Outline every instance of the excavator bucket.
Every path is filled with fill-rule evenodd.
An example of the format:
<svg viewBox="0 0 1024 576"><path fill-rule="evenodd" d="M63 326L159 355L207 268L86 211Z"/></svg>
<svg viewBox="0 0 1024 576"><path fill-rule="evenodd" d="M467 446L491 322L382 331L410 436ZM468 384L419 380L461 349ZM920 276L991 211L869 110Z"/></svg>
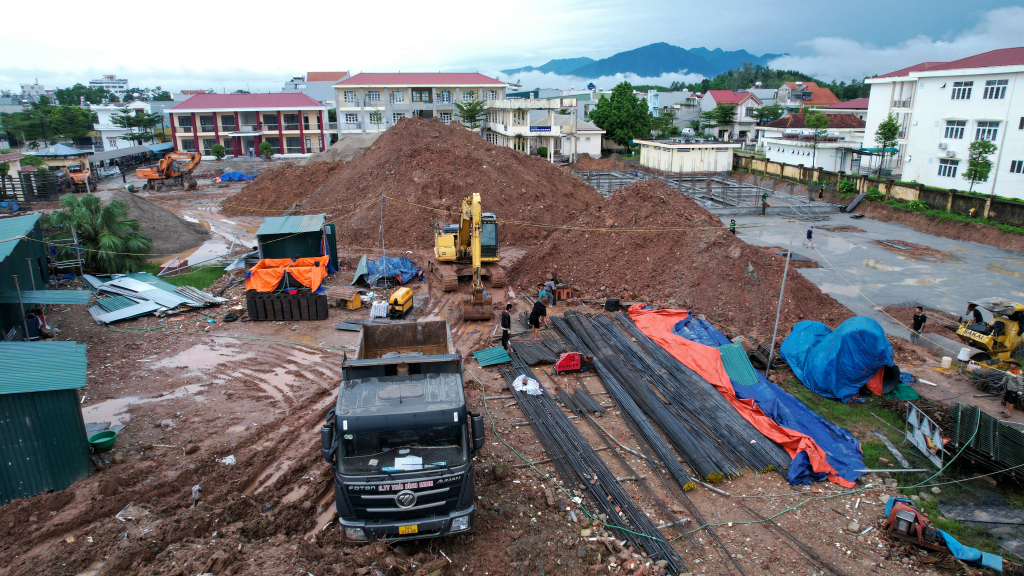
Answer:
<svg viewBox="0 0 1024 576"><path fill-rule="evenodd" d="M463 320L489 320L493 318L492 303L492 297L489 295L485 295L483 289L474 289L471 295L462 295L461 311Z"/></svg>
<svg viewBox="0 0 1024 576"><path fill-rule="evenodd" d="M197 181L192 174L187 173L183 175L183 186L186 191L190 191L196 189L198 185Z"/></svg>

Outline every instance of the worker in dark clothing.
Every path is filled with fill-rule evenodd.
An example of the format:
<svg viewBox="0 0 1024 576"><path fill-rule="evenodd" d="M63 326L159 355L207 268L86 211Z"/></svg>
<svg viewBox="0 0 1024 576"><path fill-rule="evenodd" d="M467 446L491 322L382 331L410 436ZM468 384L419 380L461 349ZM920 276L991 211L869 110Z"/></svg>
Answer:
<svg viewBox="0 0 1024 576"><path fill-rule="evenodd" d="M533 335L536 340L540 340L539 333L541 322L543 322L546 328L546 307L549 302L547 295L535 303L533 308L529 317L529 323L533 330Z"/></svg>
<svg viewBox="0 0 1024 576"><path fill-rule="evenodd" d="M927 317L924 313L922 306L917 306L913 319L912 328L911 326L910 343L917 344L923 327L927 320Z"/></svg>
<svg viewBox="0 0 1024 576"><path fill-rule="evenodd" d="M813 229L809 228L806 233L807 242L806 242L805 246L812 248L813 248Z"/></svg>
<svg viewBox="0 0 1024 576"><path fill-rule="evenodd" d="M1021 374L1018 363L1014 360L1008 361L1009 367L1000 384L1005 387L1003 403L1007 409L1001 415L1008 420L1012 417L1014 407L1019 403L1021 394L1024 389L1024 375Z"/></svg>
<svg viewBox="0 0 1024 576"><path fill-rule="evenodd" d="M514 306L509 302L502 313L500 323L502 331L502 347L507 350L509 349L509 344L511 325L511 319L510 312Z"/></svg>
<svg viewBox="0 0 1024 576"><path fill-rule="evenodd" d="M732 220L731 218L729 228L731 233L734 235L736 234L736 222L733 218Z"/></svg>
<svg viewBox="0 0 1024 576"><path fill-rule="evenodd" d="M974 304L969 304L967 311L968 314L973 314L973 320L972 324L984 323L983 315L978 307Z"/></svg>
<svg viewBox="0 0 1024 576"><path fill-rule="evenodd" d="M765 192L762 196L762 217L765 216L766 212L768 194Z"/></svg>
<svg viewBox="0 0 1024 576"><path fill-rule="evenodd" d="M551 305L554 306L557 304L556 287L556 282L552 279L548 279L543 285L548 295L551 300Z"/></svg>

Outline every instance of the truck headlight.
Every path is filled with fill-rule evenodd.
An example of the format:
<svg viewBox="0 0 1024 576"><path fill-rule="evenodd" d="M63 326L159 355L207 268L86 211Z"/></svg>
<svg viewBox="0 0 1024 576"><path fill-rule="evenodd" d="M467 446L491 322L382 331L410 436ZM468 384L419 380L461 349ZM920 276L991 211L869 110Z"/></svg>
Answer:
<svg viewBox="0 0 1024 576"><path fill-rule="evenodd" d="M470 525L469 520L470 520L468 515L462 516L453 519L450 529L450 532L456 532L468 530Z"/></svg>
<svg viewBox="0 0 1024 576"><path fill-rule="evenodd" d="M356 527L346 527L344 530L344 535L346 540L354 542L362 542L367 541L367 537L365 532L362 528Z"/></svg>

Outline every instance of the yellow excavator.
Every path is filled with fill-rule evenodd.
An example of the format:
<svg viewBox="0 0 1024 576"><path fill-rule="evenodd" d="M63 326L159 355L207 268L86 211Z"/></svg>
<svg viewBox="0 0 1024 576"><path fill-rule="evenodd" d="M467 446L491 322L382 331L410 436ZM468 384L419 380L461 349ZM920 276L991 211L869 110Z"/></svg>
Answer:
<svg viewBox="0 0 1024 576"><path fill-rule="evenodd" d="M959 324L949 326L965 344L969 345L970 355L969 359L992 368L1005 369L1008 361L1024 355L1024 347L1021 336L1021 327L1024 323L1024 305L999 298L988 298L968 302L969 318L961 318ZM974 322L973 312L977 307L992 313L992 320L988 322Z"/></svg>
<svg viewBox="0 0 1024 576"><path fill-rule="evenodd" d="M156 166L145 167L136 169L136 176L145 181L142 189L158 190L166 185L166 181L179 184L186 190L194 190L198 185L197 180L191 175L200 164L202 156L197 153L179 151L167 153L164 157L160 159Z"/></svg>
<svg viewBox="0 0 1024 576"><path fill-rule="evenodd" d="M431 262L431 266L441 278L443 291L457 290L459 277L472 277L472 293L463 296L462 309L462 319L490 319L492 315L490 295L485 294L482 278L489 277L492 288L502 288L505 283L504 272L496 263L500 260L497 219L493 213L482 212L480 193L474 193L462 201L459 223L441 226L435 222L435 256L438 263Z"/></svg>

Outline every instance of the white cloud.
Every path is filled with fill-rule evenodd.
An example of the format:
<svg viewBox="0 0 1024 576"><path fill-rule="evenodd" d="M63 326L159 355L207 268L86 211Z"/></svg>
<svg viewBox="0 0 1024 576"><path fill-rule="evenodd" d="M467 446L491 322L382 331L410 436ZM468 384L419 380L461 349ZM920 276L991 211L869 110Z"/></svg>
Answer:
<svg viewBox="0 0 1024 576"><path fill-rule="evenodd" d="M811 52L810 56L787 56L771 61L770 66L776 69L797 70L824 80L847 80L886 73L927 61L950 61L996 49L1018 46L1022 44L1021 31L1024 27L1024 7L1010 7L990 11L983 14L978 25L951 40L934 40L926 36L918 36L893 46L877 47L841 37L821 37L797 44Z"/></svg>
<svg viewBox="0 0 1024 576"><path fill-rule="evenodd" d="M585 89L588 84L592 82L599 89L609 90L625 80L634 85L641 85L648 84L668 87L672 82L677 81L688 83L698 82L704 78L701 74L690 74L683 71L675 73L666 73L656 77L641 77L634 74L620 74L590 78L545 73L534 71L508 75L495 71L489 75L499 77L503 82L519 82L525 90L537 88L576 89Z"/></svg>

